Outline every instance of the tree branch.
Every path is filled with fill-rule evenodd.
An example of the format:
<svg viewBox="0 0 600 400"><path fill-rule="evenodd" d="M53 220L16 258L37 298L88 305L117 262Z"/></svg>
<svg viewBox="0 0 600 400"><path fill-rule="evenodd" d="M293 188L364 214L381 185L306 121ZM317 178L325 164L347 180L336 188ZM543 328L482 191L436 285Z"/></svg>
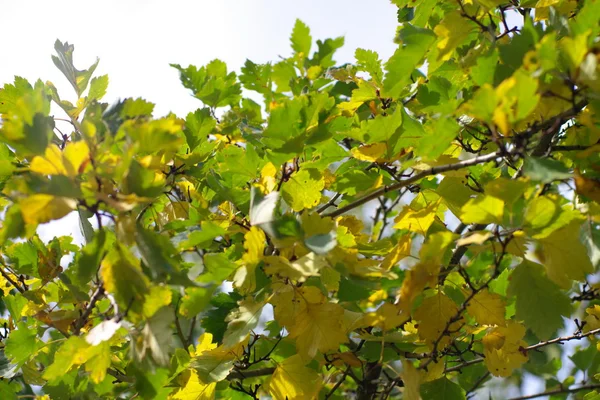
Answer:
<svg viewBox="0 0 600 400"><path fill-rule="evenodd" d="M77 321L74 327L73 335L79 335L81 328L87 323L88 319L92 312L97 302L101 299L105 292L103 285L100 283L96 290L93 294L88 305L83 313Z"/></svg>
<svg viewBox="0 0 600 400"><path fill-rule="evenodd" d="M569 336L552 339L547 341L543 341L533 345L527 347L523 349L526 352L532 350L536 350L543 347L553 344L562 344L565 342L575 340L580 340L587 337L596 335L600 333L600 329L596 329L583 333L577 333L573 335ZM457 371L469 366L483 362L485 358L481 357L480 358L476 358L446 369L445 373Z"/></svg>
<svg viewBox="0 0 600 400"><path fill-rule="evenodd" d="M517 397L512 398L508 400L524 400L553 395L558 394L564 394L575 393L580 391L597 389L600 388L600 384L589 384L581 386L568 388L561 388L547 391L535 394Z"/></svg>
<svg viewBox="0 0 600 400"><path fill-rule="evenodd" d="M421 172L411 177L390 185L385 186L350 203L343 207L329 213L324 214L325 217L336 217L364 204L386 193L405 187L418 181L426 177L439 174L444 172L457 170L471 166L486 163L494 160L503 156L502 152L497 151L481 156L475 157L471 159L462 161L456 163L437 166Z"/></svg>
<svg viewBox="0 0 600 400"><path fill-rule="evenodd" d="M25 293L25 289L23 288L19 285L10 277L5 270L5 268L9 268L8 267L4 262L0 260L0 266L1 264L0 270L0 274L16 289L21 293Z"/></svg>
<svg viewBox="0 0 600 400"><path fill-rule="evenodd" d="M263 369L242 371L236 370L231 371L226 378L229 381L238 380L242 380L247 378L251 378L263 376L272 375L275 371L274 367L261 368Z"/></svg>

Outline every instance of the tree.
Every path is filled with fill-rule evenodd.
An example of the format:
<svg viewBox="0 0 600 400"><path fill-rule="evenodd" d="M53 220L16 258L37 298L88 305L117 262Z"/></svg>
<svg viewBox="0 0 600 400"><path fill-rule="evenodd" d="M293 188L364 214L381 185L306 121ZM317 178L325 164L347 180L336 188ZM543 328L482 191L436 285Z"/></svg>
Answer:
<svg viewBox="0 0 600 400"><path fill-rule="evenodd" d="M182 119L174 115L153 118L153 103L131 97L112 106L102 103L109 77L93 75L97 63L81 71L73 65L73 45L56 41L53 61L75 89L75 102L62 99L51 82L31 84L19 76L0 91L0 178L3 218L0 233L0 283L3 318L0 392L5 400L44 394L52 398L232 399L270 397L274 399L462 399L477 394L506 399L524 387L525 373L538 378L546 391L525 398L548 396L593 399L600 397L600 362L595 338L600 332L600 289L597 272L600 259L600 1L394 1L398 6L397 51L384 63L375 52L357 48L354 64L336 66L333 53L344 44L343 38L318 40L315 47L308 26L297 20L291 35L292 55L273 64L246 62L239 76L218 59L203 67L172 65L202 106ZM78 213L85 242L81 247L69 237L57 237L46 243L35 234L38 226L74 213ZM262 105L243 95L242 88L263 97ZM54 121L68 120L70 131L59 130ZM66 117L51 115L53 102Z"/></svg>

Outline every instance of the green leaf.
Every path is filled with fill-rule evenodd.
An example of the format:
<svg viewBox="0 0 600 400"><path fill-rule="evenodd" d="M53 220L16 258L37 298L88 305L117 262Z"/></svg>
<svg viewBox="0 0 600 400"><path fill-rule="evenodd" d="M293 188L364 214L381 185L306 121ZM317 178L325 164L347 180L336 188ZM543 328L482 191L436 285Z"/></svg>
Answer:
<svg viewBox="0 0 600 400"><path fill-rule="evenodd" d="M234 366L234 362L231 358L227 358L220 354L213 351L205 352L193 359L190 365L198 374L201 381L205 383L218 382L225 379Z"/></svg>
<svg viewBox="0 0 600 400"><path fill-rule="evenodd" d="M258 326L259 319L265 304L264 302L256 302L250 299L240 302L238 309L232 311L228 316L226 320L228 323L227 329L224 336L223 345L227 347L232 347L244 340L249 333Z"/></svg>
<svg viewBox="0 0 600 400"><path fill-rule="evenodd" d="M154 171L144 168L136 160L132 160L128 171L125 177L124 182L127 193L133 193L141 197L153 198L162 194L164 187L164 181L157 180Z"/></svg>
<svg viewBox="0 0 600 400"><path fill-rule="evenodd" d="M430 382L423 383L420 388L420 392L423 400L462 400L467 399L464 390L458 385L445 377L444 377Z"/></svg>
<svg viewBox="0 0 600 400"><path fill-rule="evenodd" d="M5 354L10 358L11 362L20 366L30 358L37 351L40 346L39 340L37 338L37 333L36 329L30 329L25 323L21 322L17 324L17 329L12 330L8 338L5 343Z"/></svg>
<svg viewBox="0 0 600 400"><path fill-rule="evenodd" d="M81 232L87 244L92 241L94 236L94 230L89 220L93 215L93 214L86 210L81 208L78 209L79 223Z"/></svg>
<svg viewBox="0 0 600 400"><path fill-rule="evenodd" d="M108 85L109 80L107 75L102 75L102 76L94 78L91 80L89 93L86 99L88 103L89 102L102 99L106 93Z"/></svg>
<svg viewBox="0 0 600 400"><path fill-rule="evenodd" d="M17 394L21 389L20 385L16 382L7 381L3 380L5 381L0 381L0 398L7 400L17 400L18 398Z"/></svg>
<svg viewBox="0 0 600 400"><path fill-rule="evenodd" d="M73 56L74 46L69 44L68 42L63 43L57 39L54 46L54 47L59 56L52 56L52 60L57 67L65 76L76 92L79 98L86 89L93 73L98 65L99 59L86 70L80 70L76 69L73 63Z"/></svg>
<svg viewBox="0 0 600 400"><path fill-rule="evenodd" d="M171 64L171 66L177 69L180 73L180 79L185 88L191 89L195 96L202 101L208 106L212 108L237 105L241 98L241 88L237 80L235 72L228 73L226 64L222 60L215 59L204 67L197 68L193 65L183 69L179 64Z"/></svg>
<svg viewBox="0 0 600 400"><path fill-rule="evenodd" d="M447 150L450 145L455 138L460 128L453 118L442 118L431 124L426 125L426 134L419 140L414 153L428 160L437 159L443 152Z"/></svg>
<svg viewBox="0 0 600 400"><path fill-rule="evenodd" d="M119 243L115 243L103 260L101 267L100 272L106 291L114 296L118 305L124 309L130 308L133 312L140 314L142 312L144 299L149 290L149 281L143 273L139 264L139 260L135 259L127 249Z"/></svg>
<svg viewBox="0 0 600 400"><path fill-rule="evenodd" d="M384 91L382 96L387 97L391 97L396 99L400 98L410 80L411 75L415 69L422 64L425 55L436 39L436 35L430 30L406 24L400 32L402 44L396 51L386 64L387 73L384 80Z"/></svg>
<svg viewBox="0 0 600 400"><path fill-rule="evenodd" d="M211 282L220 283L227 278L238 268L237 264L229 259L225 253L210 253L204 255L204 264L206 271L197 279L203 282Z"/></svg>
<svg viewBox="0 0 600 400"><path fill-rule="evenodd" d="M237 303L242 297L235 293L226 294L228 293L220 293L214 296L213 296L210 302L214 309L208 311L205 316L201 321L202 327L208 332L212 334L215 341L221 342L227 327L226 317L233 309L237 307L238 303Z"/></svg>
<svg viewBox="0 0 600 400"><path fill-rule="evenodd" d="M87 357L87 350L90 346L83 338L76 336L71 336L68 340L61 345L54 355L53 363L44 371L43 378L50 382L54 383L60 380L64 374L68 373L73 366L79 365L85 362Z"/></svg>
<svg viewBox="0 0 600 400"><path fill-rule="evenodd" d="M409 22L414 18L415 14L415 8L413 7L402 7L404 8L399 8L397 14L397 19L399 23Z"/></svg>
<svg viewBox="0 0 600 400"><path fill-rule="evenodd" d="M269 101L273 88L272 87L272 67L270 63L264 64L257 64L247 59L241 70L242 72L239 78L246 89L255 91L264 95L266 101Z"/></svg>
<svg viewBox="0 0 600 400"><path fill-rule="evenodd" d="M571 280L584 281L587 274L593 273L593 267L589 258L585 247L579 239L579 235L581 224L579 221L573 221L568 225L555 231L547 237L539 240L544 258L544 264L547 270L548 277L563 288L571 287Z"/></svg>
<svg viewBox="0 0 600 400"><path fill-rule="evenodd" d="M31 84L26 79L19 76L14 76L14 84L6 83L0 92L0 114L14 113L16 110L18 100L33 90Z"/></svg>
<svg viewBox="0 0 600 400"><path fill-rule="evenodd" d="M337 240L335 230L326 234L319 234L311 236L305 239L304 243L308 249L319 255L323 255L334 249L337 244Z"/></svg>
<svg viewBox="0 0 600 400"><path fill-rule="evenodd" d="M303 169L292 174L287 182L282 186L282 194L284 199L294 211L301 211L308 208L313 208L319 204L321 197L321 192L324 187L324 180L317 170L311 169Z"/></svg>
<svg viewBox="0 0 600 400"><path fill-rule="evenodd" d="M216 287L213 286L209 287L189 287L185 289L185 295L182 300L179 310L182 315L187 318L192 318L197 316L201 312L205 310L209 304L215 288Z"/></svg>
<svg viewBox="0 0 600 400"><path fill-rule="evenodd" d="M516 298L516 318L524 321L526 326L534 332L539 339L544 340L549 339L555 332L563 327L563 321L562 316L570 316L572 311L571 300L556 284L548 279L542 265L525 260L515 269L511 276L508 291L510 295Z"/></svg>
<svg viewBox="0 0 600 400"><path fill-rule="evenodd" d="M462 208L460 218L464 223L476 223L480 224L499 223L501 222L504 211L504 202L501 200L492 196L481 195L469 200Z"/></svg>
<svg viewBox="0 0 600 400"><path fill-rule="evenodd" d="M129 98L126 99L120 112L121 118L126 118L151 117L155 106L154 104L145 100L141 98Z"/></svg>
<svg viewBox="0 0 600 400"><path fill-rule="evenodd" d="M168 365L170 358L170 351L173 344L173 336L171 326L175 317L174 311L169 307L163 307L154 314L145 324L141 332L140 336L132 347L133 358L139 362L151 359L158 365L164 366Z"/></svg>
<svg viewBox="0 0 600 400"><path fill-rule="evenodd" d="M295 53L305 55L303 56L308 58L311 47L312 42L312 38L310 34L310 30L307 25L303 23L300 19L297 19L294 26L290 39L292 48Z"/></svg>
<svg viewBox="0 0 600 400"><path fill-rule="evenodd" d="M210 109L206 108L196 110L194 113L189 113L186 118L184 132L190 151L194 151L199 145L207 141L208 137L213 131L216 126L216 120L211 115Z"/></svg>
<svg viewBox="0 0 600 400"><path fill-rule="evenodd" d="M140 224L136 224L136 229L135 240L144 262L150 269L153 273L155 279L163 279L177 270L176 264L172 257L177 252L168 238L160 234L144 229Z"/></svg>
<svg viewBox="0 0 600 400"><path fill-rule="evenodd" d="M193 231L188 235L187 239L179 243L178 248L182 250L197 247L201 249L210 247L214 239L224 235L227 232L222 227L210 221L202 221L201 224L200 230Z"/></svg>
<svg viewBox="0 0 600 400"><path fill-rule="evenodd" d="M523 174L534 181L538 181L544 183L550 183L556 180L570 179L572 176L567 167L559 161L548 158L543 158L529 157L525 159L523 169Z"/></svg>
<svg viewBox="0 0 600 400"><path fill-rule="evenodd" d="M100 264L105 252L107 241L108 243L106 230L98 230L91 241L82 248L75 261L76 268L74 274L77 283L84 285L90 282L90 281L98 270Z"/></svg>
<svg viewBox="0 0 600 400"><path fill-rule="evenodd" d="M361 49L360 48L355 51L355 58L357 62L357 66L359 69L369 73L373 81L379 86L381 86L383 79L383 72L381 62L378 53L374 51Z"/></svg>
<svg viewBox="0 0 600 400"><path fill-rule="evenodd" d="M340 301L349 301L349 302L362 300L368 298L371 294L371 289L369 285L365 285L364 282L353 279L344 278L340 280L339 284L339 288L338 297Z"/></svg>

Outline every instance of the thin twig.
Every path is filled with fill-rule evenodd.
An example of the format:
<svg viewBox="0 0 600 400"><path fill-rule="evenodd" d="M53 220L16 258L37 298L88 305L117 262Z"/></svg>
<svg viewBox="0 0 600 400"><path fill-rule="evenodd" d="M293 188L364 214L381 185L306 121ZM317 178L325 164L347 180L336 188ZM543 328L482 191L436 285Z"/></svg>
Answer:
<svg viewBox="0 0 600 400"><path fill-rule="evenodd" d="M6 273L5 268L8 269L8 267L1 259L0 262L0 266L1 264L0 273L15 289L16 289L21 293L25 293L26 290L19 285Z"/></svg>
<svg viewBox="0 0 600 400"><path fill-rule="evenodd" d="M330 207L335 207L335 201L342 195L341 193L337 193L325 204L317 210L317 213L320 214Z"/></svg>
<svg viewBox="0 0 600 400"><path fill-rule="evenodd" d="M600 384L589 384L581 386L568 388L561 388L530 395L515 397L508 399L511 400L523 400L532 399L540 397L549 396L557 394L564 394L575 393L580 391L589 390L600 389Z"/></svg>
<svg viewBox="0 0 600 400"><path fill-rule="evenodd" d="M262 369L242 371L236 370L231 371L226 378L229 381L238 380L242 380L247 378L251 378L263 376L271 375L275 372L275 368L272 367L262 368Z"/></svg>
<svg viewBox="0 0 600 400"><path fill-rule="evenodd" d="M583 333L576 334L569 336L556 338L547 341L543 341L527 347L522 350L525 352L532 350L536 350L543 347L553 344L562 344L565 342L575 340L580 340L587 337L596 335L600 333L600 328ZM446 369L444 373L459 371L464 368L472 365L480 363L484 361L484 357L480 357L465 362L455 366Z"/></svg>
<svg viewBox="0 0 600 400"><path fill-rule="evenodd" d="M88 305L85 310L75 324L73 335L79 335L81 328L87 323L88 319L92 312L97 302L101 299L105 292L105 290L101 282L96 290L93 294Z"/></svg>
<svg viewBox="0 0 600 400"><path fill-rule="evenodd" d="M325 400L329 399L336 391L342 384L345 380L349 373L351 368L352 367L348 366L341 377L339 381L337 381L335 385L333 387L325 397Z"/></svg>
<svg viewBox="0 0 600 400"><path fill-rule="evenodd" d="M330 217L336 217L364 204L386 193L405 187L418 181L426 177L439 174L445 172L457 170L471 166L481 164L495 160L503 156L500 151L497 151L485 155L451 164L442 165L430 168L400 182L385 186L350 203L345 206L324 215Z"/></svg>

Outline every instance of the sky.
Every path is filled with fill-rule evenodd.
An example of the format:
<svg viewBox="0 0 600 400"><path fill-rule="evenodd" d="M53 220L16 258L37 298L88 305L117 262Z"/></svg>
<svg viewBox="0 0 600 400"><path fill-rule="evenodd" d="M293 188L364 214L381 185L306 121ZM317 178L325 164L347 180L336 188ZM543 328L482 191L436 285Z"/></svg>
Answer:
<svg viewBox="0 0 600 400"><path fill-rule="evenodd" d="M289 37L295 21L298 17L311 28L313 40L342 36L346 37L346 44L339 52L335 60L341 63L353 61L354 51L359 47L377 51L384 60L390 57L396 48L393 39L397 25L396 8L389 0L358 1L354 0L254 0L140 1L129 0L94 2L66 0L49 1L29 0L0 0L0 26L9 39L4 40L0 54L0 83L11 82L15 74L31 80L53 81L62 97L68 98L75 94L51 60L54 42L57 38L75 45L74 59L77 69L88 68L99 57L98 75L108 74L110 82L104 101L112 102L118 98L141 97L156 104L155 116L162 116L171 111L182 117L199 107L200 103L179 82L177 71L168 65L172 63L201 66L216 58L226 61L229 68L238 72L247 58L257 63L277 60L279 56L288 57L291 53Z"/></svg>

